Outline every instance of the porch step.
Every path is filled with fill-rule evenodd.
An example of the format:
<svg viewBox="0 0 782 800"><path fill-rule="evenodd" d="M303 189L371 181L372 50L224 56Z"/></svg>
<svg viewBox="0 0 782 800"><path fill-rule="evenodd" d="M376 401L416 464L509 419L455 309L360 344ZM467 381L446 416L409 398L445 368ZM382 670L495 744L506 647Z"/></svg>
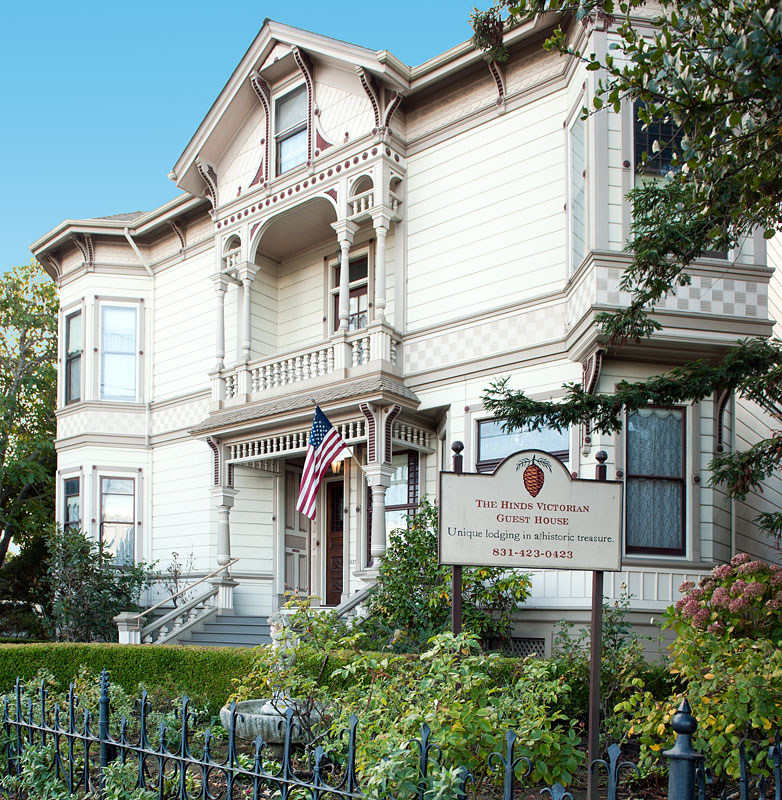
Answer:
<svg viewBox="0 0 782 800"><path fill-rule="evenodd" d="M188 638L182 640L180 644L215 647L252 647L271 642L270 631L267 618L241 615L217 615L204 622L201 630L191 633Z"/></svg>

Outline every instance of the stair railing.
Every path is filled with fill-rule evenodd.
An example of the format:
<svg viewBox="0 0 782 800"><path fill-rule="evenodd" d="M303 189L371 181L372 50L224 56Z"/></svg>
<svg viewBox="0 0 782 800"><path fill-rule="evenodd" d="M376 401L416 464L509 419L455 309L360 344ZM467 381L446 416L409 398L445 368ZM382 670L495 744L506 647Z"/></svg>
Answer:
<svg viewBox="0 0 782 800"><path fill-rule="evenodd" d="M372 587L368 587L352 595L336 607L335 611L337 618L341 618L345 617L364 602L369 595Z"/></svg>
<svg viewBox="0 0 782 800"><path fill-rule="evenodd" d="M221 588L217 585L210 585L206 590L152 622L142 627L143 621L148 615L164 606L171 601L188 593L201 584L229 570L239 559L233 558L223 565L175 593L137 614L121 614L121 619L115 618L120 628L120 641L131 641L135 638L138 643L147 644L164 644L173 641L197 624L219 611L219 604L214 602L214 598L218 596ZM127 632L135 633L135 636L127 636Z"/></svg>

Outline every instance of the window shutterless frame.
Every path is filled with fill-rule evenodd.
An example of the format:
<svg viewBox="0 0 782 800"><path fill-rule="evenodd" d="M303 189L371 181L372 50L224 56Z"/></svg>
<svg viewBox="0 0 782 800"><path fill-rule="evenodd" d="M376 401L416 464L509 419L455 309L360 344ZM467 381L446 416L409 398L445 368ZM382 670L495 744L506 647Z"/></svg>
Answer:
<svg viewBox="0 0 782 800"><path fill-rule="evenodd" d="M64 349L64 404L66 405L80 401L82 396L82 363L84 330L82 309L80 309L65 316Z"/></svg>
<svg viewBox="0 0 782 800"><path fill-rule="evenodd" d="M80 478L75 476L73 477L65 477L62 482L63 490L63 530L79 530L81 526Z"/></svg>
<svg viewBox="0 0 782 800"><path fill-rule="evenodd" d="M540 449L548 452L567 465L569 461L569 432L558 433L552 429L537 431L517 431L507 434L498 433L503 420L488 419L477 421L477 450L476 471L480 473L492 473L507 456L522 449ZM488 439L494 439L496 444L501 444L499 453L496 447L491 448L488 443Z"/></svg>
<svg viewBox="0 0 782 800"><path fill-rule="evenodd" d="M307 162L308 122L308 97L306 84L302 84L276 99L274 107L275 119L274 125L275 133L275 171L278 176Z"/></svg>
<svg viewBox="0 0 782 800"><path fill-rule="evenodd" d="M627 415L625 427L625 456L627 467L625 478L626 489L624 493L625 501L625 553L629 555L662 555L682 557L686 555L686 446L687 416L685 407L646 406L650 410L678 411L681 415L681 429L679 469L679 475L672 475L636 472L631 471L633 456L633 447L641 447L639 443L633 444L630 428L631 413ZM628 504L632 499L631 485L635 481L657 481L680 487L680 508L676 517L679 521L680 531L679 541L676 547L668 547L629 545L627 541L628 531Z"/></svg>
<svg viewBox="0 0 782 800"><path fill-rule="evenodd" d="M134 477L101 475L100 480L100 515L99 538L109 552L113 555L116 567L134 564L135 552L136 483Z"/></svg>
<svg viewBox="0 0 782 800"><path fill-rule="evenodd" d="M100 326L99 339L100 343L99 364L99 400L136 402L138 398L139 370L138 345L139 341L139 308L135 305L106 303L101 303L99 316Z"/></svg>

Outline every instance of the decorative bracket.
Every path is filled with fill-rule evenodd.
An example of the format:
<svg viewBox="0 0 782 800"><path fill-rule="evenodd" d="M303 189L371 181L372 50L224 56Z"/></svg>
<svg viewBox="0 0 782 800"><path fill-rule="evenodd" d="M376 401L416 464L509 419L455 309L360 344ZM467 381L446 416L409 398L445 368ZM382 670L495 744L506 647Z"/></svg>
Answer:
<svg viewBox="0 0 782 800"><path fill-rule="evenodd" d="M94 270L94 250L91 235L87 234L72 235L71 240L81 252L83 259L83 264L88 272Z"/></svg>
<svg viewBox="0 0 782 800"><path fill-rule="evenodd" d="M185 232L184 225L181 220L170 220L169 225L178 238L180 243L179 253L184 256L186 245Z"/></svg>
<svg viewBox="0 0 782 800"><path fill-rule="evenodd" d="M715 445L717 454L724 452L724 417L726 406L732 395L732 391L728 389L724 389L717 393L716 402L716 440Z"/></svg>
<svg viewBox="0 0 782 800"><path fill-rule="evenodd" d="M217 190L217 174L214 166L199 155L195 159L196 166L206 186L205 194L212 204L212 211L216 210L218 201Z"/></svg>
<svg viewBox="0 0 782 800"><path fill-rule="evenodd" d="M369 99L373 109L375 127L378 131L381 127L381 113L379 95L377 84L373 75L367 73L362 67L356 66L355 69L363 88Z"/></svg>
<svg viewBox="0 0 782 800"><path fill-rule="evenodd" d="M313 158L313 139L314 117L313 111L314 101L314 85L312 64L308 55L297 47L293 47L291 51L295 61L301 72L304 77L307 88L308 98L308 114L307 119L308 123L307 130L308 134L307 157L307 166L311 166Z"/></svg>
<svg viewBox="0 0 782 800"><path fill-rule="evenodd" d="M261 183L264 188L269 182L269 174L271 123L271 93L268 84L264 81L256 70L253 70L249 79L251 85L263 108L265 115L265 136L262 143L264 148L264 153L258 170L251 184L251 186Z"/></svg>
<svg viewBox="0 0 782 800"><path fill-rule="evenodd" d="M594 394L596 390L602 365L602 361L605 351L601 349L597 349L593 354L582 363L582 386L584 391L588 394ZM587 455L591 447L591 423L587 421L581 424L581 440L582 452Z"/></svg>
<svg viewBox="0 0 782 800"><path fill-rule="evenodd" d="M52 254L47 254L46 258L48 263L55 273L58 279L61 277L62 269L61 265L58 259Z"/></svg>
<svg viewBox="0 0 782 800"><path fill-rule="evenodd" d="M501 108L505 103L505 81L503 73L494 61L488 60L487 62L488 68L497 87L498 95L496 101L496 105Z"/></svg>

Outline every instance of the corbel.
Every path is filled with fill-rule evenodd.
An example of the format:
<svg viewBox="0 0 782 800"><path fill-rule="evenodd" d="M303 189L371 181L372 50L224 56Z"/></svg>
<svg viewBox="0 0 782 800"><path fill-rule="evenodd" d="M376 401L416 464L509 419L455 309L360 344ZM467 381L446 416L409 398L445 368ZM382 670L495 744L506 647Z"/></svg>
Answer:
<svg viewBox="0 0 782 800"><path fill-rule="evenodd" d="M76 234L71 237L71 240L82 254L83 260L83 264L88 272L94 270L94 251L92 239L89 234Z"/></svg>
<svg viewBox="0 0 782 800"><path fill-rule="evenodd" d="M602 365L605 350L598 349L582 363L582 387L584 392L591 395L596 391ZM581 441L582 451L584 455L588 454L591 447L591 425L590 421L586 421L581 424Z"/></svg>
<svg viewBox="0 0 782 800"><path fill-rule="evenodd" d="M262 144L264 151L259 168L250 186L261 184L264 188L268 183L269 178L268 171L268 167L270 159L271 109L271 93L268 84L264 81L256 70L252 70L249 79L250 83L263 108L265 115L265 134Z"/></svg>
<svg viewBox="0 0 782 800"><path fill-rule="evenodd" d="M504 110L505 100L505 94L506 90L505 85L505 78L503 73L494 60L487 60L487 65L491 75L495 82L497 89L497 97L495 102L498 107Z"/></svg>
<svg viewBox="0 0 782 800"><path fill-rule="evenodd" d="M62 272L61 264L54 254L47 254L46 258L47 262L55 273L58 280L61 276Z"/></svg>
<svg viewBox="0 0 782 800"><path fill-rule="evenodd" d="M217 487L221 485L221 457L220 448L216 441L211 437L206 437L206 441L213 453L213 486Z"/></svg>
<svg viewBox="0 0 782 800"><path fill-rule="evenodd" d="M179 250L180 254L184 256L186 244L184 224L179 220L169 220L169 225L178 238L180 243L180 248Z"/></svg>
<svg viewBox="0 0 782 800"><path fill-rule="evenodd" d="M200 155L198 155L195 160L196 166L206 186L205 194L212 204L212 211L216 210L218 198L217 193L217 175L215 167Z"/></svg>
<svg viewBox="0 0 782 800"><path fill-rule="evenodd" d="M308 96L308 123L307 130L308 134L307 157L307 166L311 166L313 158L313 139L314 117L313 111L314 105L314 86L312 62L307 54L298 47L293 47L291 51L295 61L305 80Z"/></svg>
<svg viewBox="0 0 782 800"><path fill-rule="evenodd" d="M403 95L395 91L390 91L388 102L385 109L384 120L384 127L386 130L389 128L394 115L399 107L403 99Z"/></svg>
<svg viewBox="0 0 782 800"><path fill-rule="evenodd" d="M372 106L376 131L380 129L382 124L381 119L381 112L378 88L375 78L360 66L356 66L355 69L363 88L369 99Z"/></svg>

